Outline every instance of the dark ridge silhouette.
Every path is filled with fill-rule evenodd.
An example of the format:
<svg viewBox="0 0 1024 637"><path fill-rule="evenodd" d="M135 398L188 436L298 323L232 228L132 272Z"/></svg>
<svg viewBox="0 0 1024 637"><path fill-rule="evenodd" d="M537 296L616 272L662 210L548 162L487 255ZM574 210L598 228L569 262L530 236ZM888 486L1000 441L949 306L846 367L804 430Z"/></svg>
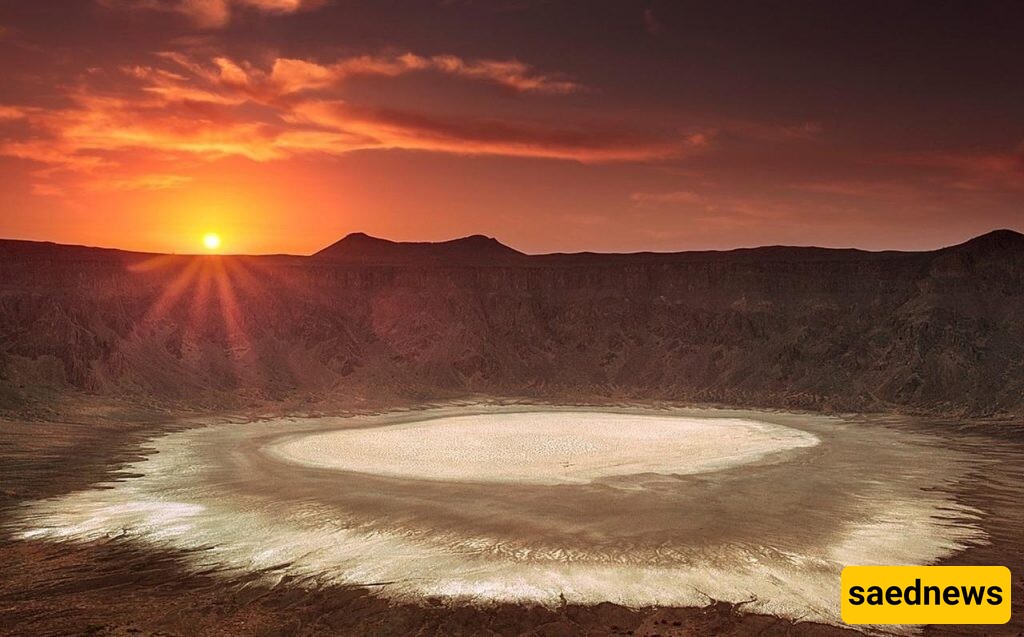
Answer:
<svg viewBox="0 0 1024 637"><path fill-rule="evenodd" d="M354 232L313 254L313 258L373 264L434 264L448 262L459 264L469 263L506 262L524 263L528 260L549 262L650 261L755 260L771 259L830 260L904 258L909 255L930 253L889 250L871 251L853 248L833 248L777 245L735 249L670 252L602 253L597 252L525 254L501 243L497 239L477 234L441 242L398 242L376 237L360 232ZM47 256L64 259L98 259L115 258L133 260L158 256L197 256L188 254L174 255L32 240L0 239L0 259ZM991 252L1024 250L1024 234L1008 229L997 229L966 241L934 252L964 252L979 254ZM300 259L297 255L273 254L269 255L244 255L248 258Z"/></svg>
<svg viewBox="0 0 1024 637"><path fill-rule="evenodd" d="M946 249L964 252L969 252L977 255L995 252L1019 252L1024 251L1024 234L1008 229L997 229L969 240L961 244L953 246Z"/></svg>
<svg viewBox="0 0 1024 637"><path fill-rule="evenodd" d="M516 260L526 255L498 242L493 238L482 235L474 235L442 242L396 242L357 232L349 235L314 254L314 258L374 264L406 264L427 262L441 264L474 264L503 263Z"/></svg>
<svg viewBox="0 0 1024 637"><path fill-rule="evenodd" d="M175 257L21 241L0 241L0 411L52 410L67 397L81 394L198 409L257 407L287 401L310 408L484 394L561 401L600 400L660 400L822 410L879 411L905 410L940 414L1024 414L1024 235L1001 229L952 247L922 253L778 246L717 252L547 255L527 256L482 235L438 243L397 243L355 233L312 257Z"/></svg>
<svg viewBox="0 0 1024 637"><path fill-rule="evenodd" d="M8 239L0 239L0 258L8 259L22 257L51 257L65 259L119 259L158 256L154 253L147 253L128 251L119 249L54 243L55 242Z"/></svg>

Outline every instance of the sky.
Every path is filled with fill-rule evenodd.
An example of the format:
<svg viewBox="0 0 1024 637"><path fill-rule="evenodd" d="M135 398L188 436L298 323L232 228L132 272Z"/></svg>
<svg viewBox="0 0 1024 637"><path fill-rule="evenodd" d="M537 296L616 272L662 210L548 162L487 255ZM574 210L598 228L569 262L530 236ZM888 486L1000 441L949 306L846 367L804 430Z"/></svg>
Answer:
<svg viewBox="0 0 1024 637"><path fill-rule="evenodd" d="M768 2L469 0L53 0L3 0L0 11L0 236L163 252L200 252L205 234L217 233L224 252L309 254L354 231L397 240L431 241L482 233L529 253L713 249L779 244L917 250L954 244L996 228L1024 229L1024 4L1017 2L840 0Z"/></svg>

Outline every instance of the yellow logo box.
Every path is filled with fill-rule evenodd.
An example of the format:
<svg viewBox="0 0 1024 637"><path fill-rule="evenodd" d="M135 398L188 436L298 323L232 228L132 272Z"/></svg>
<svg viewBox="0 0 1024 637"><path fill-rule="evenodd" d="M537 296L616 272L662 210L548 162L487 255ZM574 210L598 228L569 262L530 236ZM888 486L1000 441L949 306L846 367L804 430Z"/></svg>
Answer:
<svg viewBox="0 0 1024 637"><path fill-rule="evenodd" d="M1011 612L1011 573L1005 566L849 566L843 569L841 576L841 612L843 621L848 624L1002 624L1009 622Z"/></svg>

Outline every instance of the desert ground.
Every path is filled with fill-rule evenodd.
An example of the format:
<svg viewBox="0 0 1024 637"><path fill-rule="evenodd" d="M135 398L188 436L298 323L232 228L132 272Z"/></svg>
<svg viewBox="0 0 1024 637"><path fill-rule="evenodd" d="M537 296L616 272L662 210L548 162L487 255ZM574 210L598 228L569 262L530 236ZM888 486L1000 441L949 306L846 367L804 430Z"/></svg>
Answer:
<svg viewBox="0 0 1024 637"><path fill-rule="evenodd" d="M929 253L774 247L713 253L526 255L481 236L434 244L404 244L353 234L311 257L179 257L19 241L0 244L0 494L0 630L9 634L365 634L606 634L661 635L837 634L851 630L837 622L838 571L849 563L1003 564L1017 574L1012 604L1020 613L1022 452L1024 236L1005 229ZM1017 634L1013 623L1003 627L926 627L924 634Z"/></svg>

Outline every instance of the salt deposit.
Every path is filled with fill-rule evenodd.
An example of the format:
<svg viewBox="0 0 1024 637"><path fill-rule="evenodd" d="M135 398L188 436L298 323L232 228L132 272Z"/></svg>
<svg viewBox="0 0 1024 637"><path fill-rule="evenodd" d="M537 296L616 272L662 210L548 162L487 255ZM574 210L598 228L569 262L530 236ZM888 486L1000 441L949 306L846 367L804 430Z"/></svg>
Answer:
<svg viewBox="0 0 1024 637"><path fill-rule="evenodd" d="M105 538L186 551L182 558L197 571L214 567L224 574L259 573L268 578L292 577L307 586L387 583L374 590L401 600L437 596L458 600L596 603L610 601L632 606L705 604L710 598L746 603L745 610L839 624L839 573L846 564L928 564L985 539L972 511L956 502L955 487L972 465L970 456L918 434L821 417L752 413L473 408L353 418L328 418L214 426L169 434L153 441L150 455L127 468L131 478L24 506L14 517L15 532L22 538L80 541Z"/></svg>

